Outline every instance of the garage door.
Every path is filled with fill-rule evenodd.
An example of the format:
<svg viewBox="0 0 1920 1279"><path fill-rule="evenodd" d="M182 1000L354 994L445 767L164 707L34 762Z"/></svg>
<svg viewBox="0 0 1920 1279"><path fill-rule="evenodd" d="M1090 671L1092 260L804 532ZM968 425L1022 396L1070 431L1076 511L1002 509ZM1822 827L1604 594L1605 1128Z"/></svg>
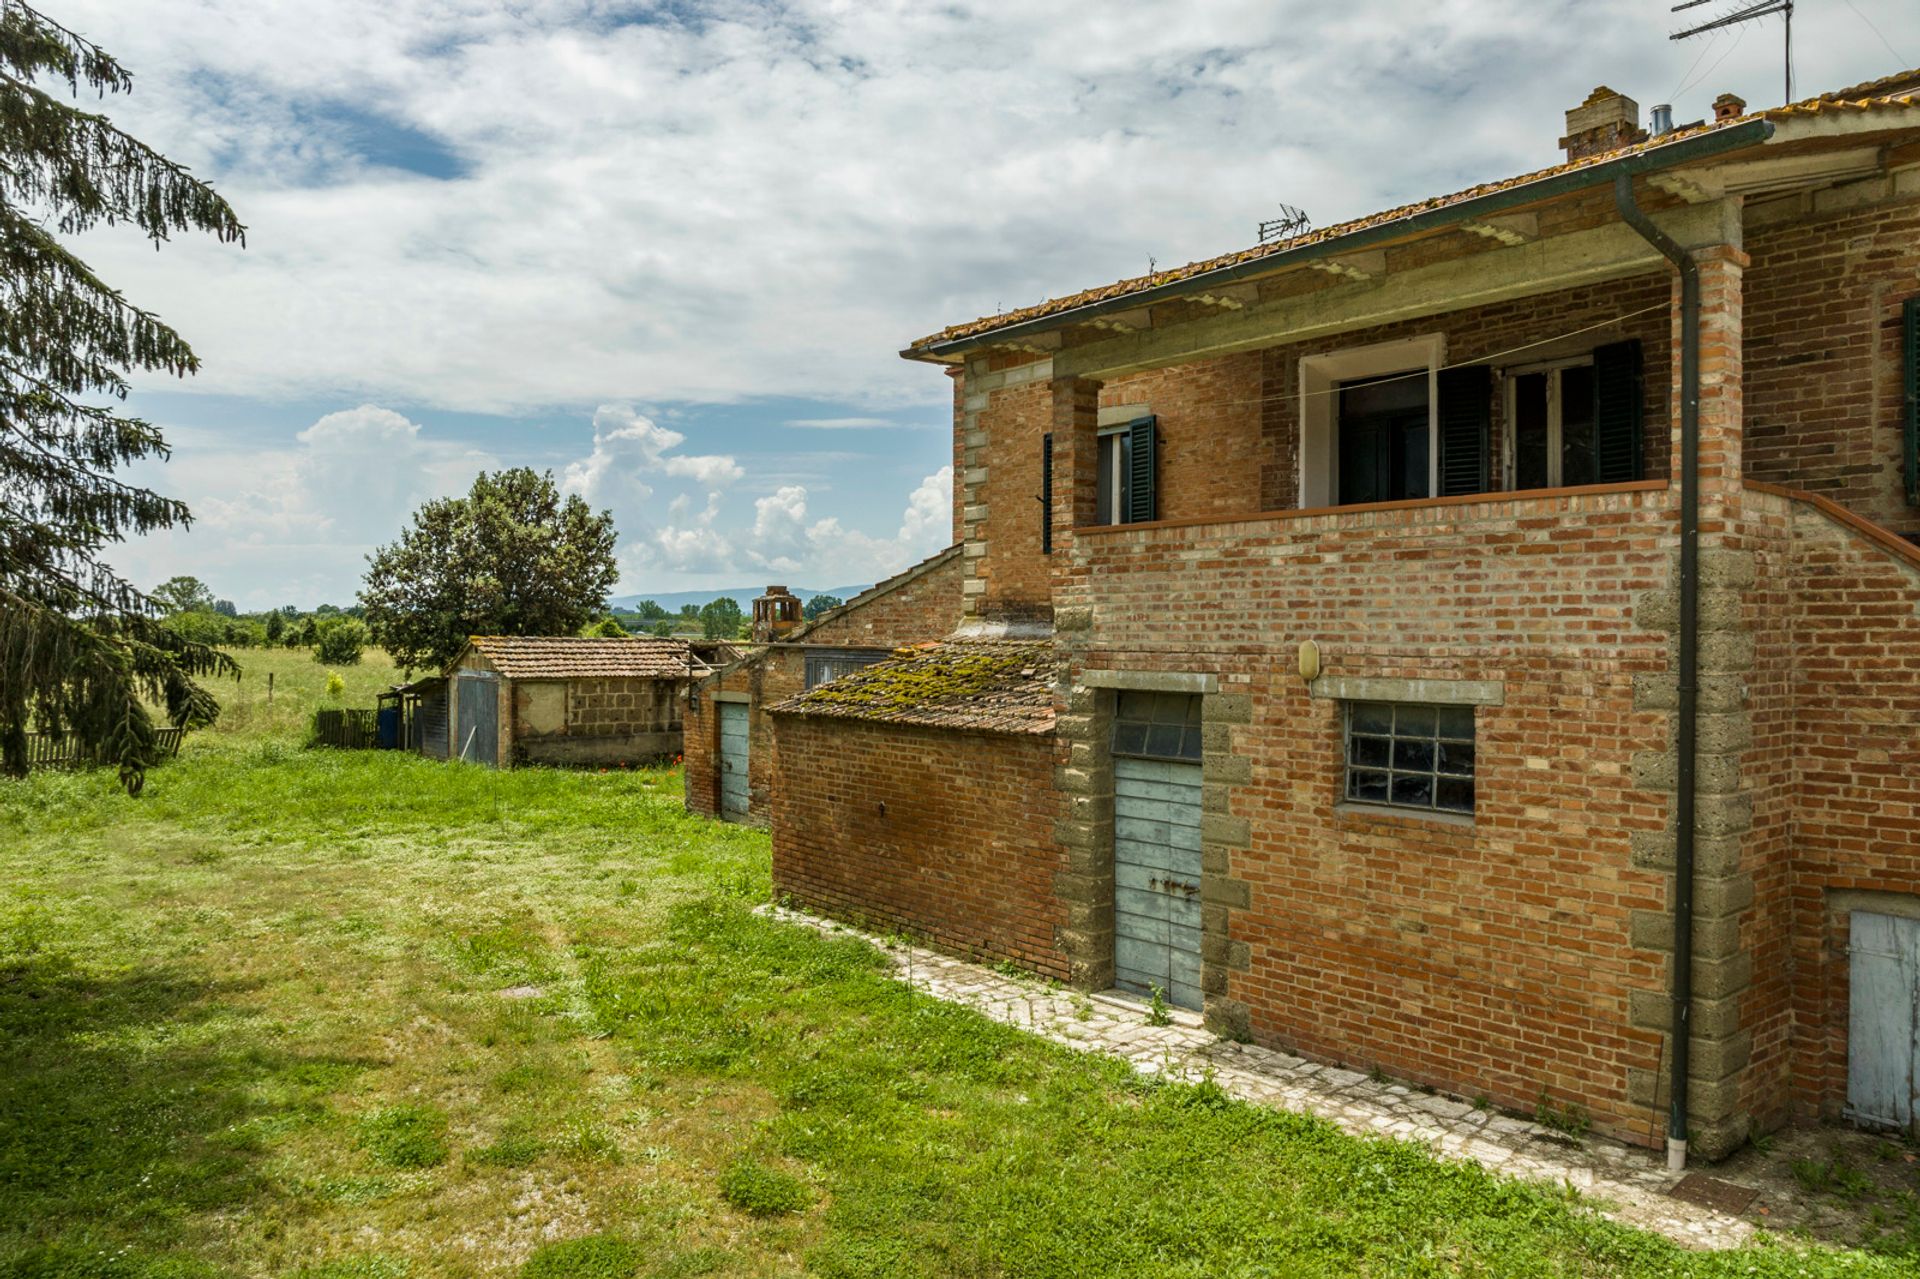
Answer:
<svg viewBox="0 0 1920 1279"><path fill-rule="evenodd" d="M748 753L748 707L742 703L723 702L717 704L720 746L720 808L723 819L739 821L746 820L749 814Z"/></svg>
<svg viewBox="0 0 1920 1279"><path fill-rule="evenodd" d="M1849 971L1848 1112L1855 1121L1871 1126L1911 1130L1916 1110L1916 1058L1920 1056L1920 1026L1914 1009L1920 1000L1920 921L1857 910L1850 915Z"/></svg>
<svg viewBox="0 0 1920 1279"><path fill-rule="evenodd" d="M1122 694L1117 709L1114 743L1115 835L1116 983L1122 989L1150 995L1157 986L1171 1005L1194 1009L1201 1008L1201 779L1198 698L1159 694Z"/></svg>

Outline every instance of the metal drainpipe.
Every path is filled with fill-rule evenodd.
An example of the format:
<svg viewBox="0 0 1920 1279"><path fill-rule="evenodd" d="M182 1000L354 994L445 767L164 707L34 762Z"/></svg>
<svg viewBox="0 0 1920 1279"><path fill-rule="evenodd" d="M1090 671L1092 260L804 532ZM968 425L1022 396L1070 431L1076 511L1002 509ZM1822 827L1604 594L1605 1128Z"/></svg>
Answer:
<svg viewBox="0 0 1920 1279"><path fill-rule="evenodd" d="M1681 471L1678 711L1676 738L1676 837L1673 909L1672 1041L1669 1072L1668 1167L1678 1173L1686 1165L1692 974L1695 782L1697 710L1697 651L1699 495L1699 331L1700 287L1698 266L1683 247L1660 228L1636 205L1630 173L1615 175L1615 203L1624 221L1675 265L1681 279Z"/></svg>

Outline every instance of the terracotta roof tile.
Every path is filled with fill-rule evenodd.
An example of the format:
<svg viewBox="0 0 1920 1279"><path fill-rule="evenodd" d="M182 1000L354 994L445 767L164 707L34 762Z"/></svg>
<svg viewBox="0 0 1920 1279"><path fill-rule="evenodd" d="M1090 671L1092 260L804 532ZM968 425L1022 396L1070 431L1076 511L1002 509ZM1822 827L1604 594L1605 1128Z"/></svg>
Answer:
<svg viewBox="0 0 1920 1279"><path fill-rule="evenodd" d="M662 678L683 679L689 677L689 645L683 640L642 637L612 638L475 636L469 642L507 679L619 678Z"/></svg>
<svg viewBox="0 0 1920 1279"><path fill-rule="evenodd" d="M1498 181L1485 183L1320 229L1283 241L1277 241L1063 296L1034 305L948 327L913 343L910 350L981 334L1099 302L1130 295L1228 267L1331 240L1547 178L1604 164L1622 157L1760 119L1780 121L1834 113L1920 106L1920 92L1885 93L1886 88L1905 90L1920 79L1920 70L1910 70L1847 89L1788 105L1674 131L1640 143Z"/></svg>
<svg viewBox="0 0 1920 1279"><path fill-rule="evenodd" d="M1053 689L1058 669L1052 642L942 641L899 650L893 658L864 668L771 707L772 712L812 717L843 718L960 730L1020 734L1047 734L1054 726Z"/></svg>

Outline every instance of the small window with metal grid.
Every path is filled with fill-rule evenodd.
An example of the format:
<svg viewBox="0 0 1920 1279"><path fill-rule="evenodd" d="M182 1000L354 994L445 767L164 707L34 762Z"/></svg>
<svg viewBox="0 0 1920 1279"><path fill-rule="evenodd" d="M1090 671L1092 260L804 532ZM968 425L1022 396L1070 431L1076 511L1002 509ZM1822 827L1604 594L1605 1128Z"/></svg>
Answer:
<svg viewBox="0 0 1920 1279"><path fill-rule="evenodd" d="M1348 702L1345 797L1349 802L1385 805L1454 814L1471 814L1474 810L1475 743L1473 707L1377 702Z"/></svg>
<svg viewBox="0 0 1920 1279"><path fill-rule="evenodd" d="M1180 761L1199 761L1201 757L1201 699L1194 695L1139 692L1121 692L1117 696L1111 750L1116 755Z"/></svg>
<svg viewBox="0 0 1920 1279"><path fill-rule="evenodd" d="M805 675L806 689L810 690L886 659L890 654L885 650L844 650L840 651L816 651L807 653Z"/></svg>

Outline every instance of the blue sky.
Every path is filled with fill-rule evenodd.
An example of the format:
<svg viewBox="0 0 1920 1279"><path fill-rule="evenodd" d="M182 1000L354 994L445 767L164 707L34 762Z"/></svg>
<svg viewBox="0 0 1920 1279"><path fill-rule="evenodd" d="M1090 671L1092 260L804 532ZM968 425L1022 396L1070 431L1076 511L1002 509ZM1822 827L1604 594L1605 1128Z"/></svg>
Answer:
<svg viewBox="0 0 1920 1279"><path fill-rule="evenodd" d="M121 547L114 561L140 584L191 571L246 608L348 600L369 549L394 537L419 501L463 489L481 467L538 465L617 517L624 594L784 580L815 586L876 579L942 547L950 535L949 379L899 360L899 347L946 324L1245 245L1283 199L1323 224L1554 162L1563 113L1600 82L1694 120L1723 89L1767 105L1781 97L1777 24L1675 46L1668 4L1631 0L1358 0L1008 1L541 0L509 7L490 0L48 0L51 14L119 53L137 74L133 97L104 104L121 123L217 183L250 227L245 250L184 239L158 253L117 229L90 233L79 247L105 276L184 331L205 363L191 383L140 382L134 407L168 429L174 460L139 475L192 504L196 527ZM1920 58L1901 0L1840 0L1799 11L1797 62L1803 92L1866 79Z"/></svg>

